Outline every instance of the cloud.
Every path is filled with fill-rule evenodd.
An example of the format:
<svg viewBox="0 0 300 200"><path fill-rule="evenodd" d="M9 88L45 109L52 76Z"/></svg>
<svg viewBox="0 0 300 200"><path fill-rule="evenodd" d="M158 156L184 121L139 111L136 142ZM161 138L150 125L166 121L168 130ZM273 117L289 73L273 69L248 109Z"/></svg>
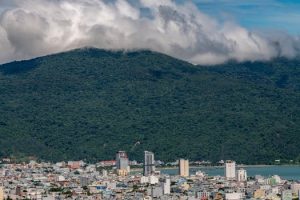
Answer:
<svg viewBox="0 0 300 200"><path fill-rule="evenodd" d="M251 60L268 60L277 56L294 57L299 51L299 38L293 37L283 33L271 33L271 34L252 32L230 21L221 23L215 19L204 14L191 2L179 3L169 0L117 0L111 1L95 0L13 0L12 6L0 15L0 63L8 62L14 60L27 59L35 57L87 46L108 49L149 49L167 54L197 64L217 64L233 59L240 61Z"/></svg>

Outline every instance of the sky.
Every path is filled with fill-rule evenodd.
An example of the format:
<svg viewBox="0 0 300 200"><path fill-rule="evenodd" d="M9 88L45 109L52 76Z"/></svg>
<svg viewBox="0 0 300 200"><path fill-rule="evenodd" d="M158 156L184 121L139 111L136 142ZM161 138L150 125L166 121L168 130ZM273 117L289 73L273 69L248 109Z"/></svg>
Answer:
<svg viewBox="0 0 300 200"><path fill-rule="evenodd" d="M129 50L148 49L167 54L194 64L212 65L223 63L229 60L245 61L268 60L278 56L292 58L300 54L300 0L154 0L24 0L0 0L0 64L16 60L22 60L83 47L93 47L112 50L119 49Z"/></svg>
<svg viewBox="0 0 300 200"><path fill-rule="evenodd" d="M300 0L193 0L198 6L200 10L211 16L215 17L219 20L224 20L229 19L234 20L241 25L250 29L270 30L285 31L291 34L300 35Z"/></svg>
<svg viewBox="0 0 300 200"><path fill-rule="evenodd" d="M200 10L209 15L221 21L228 20L228 19L236 21L239 24L250 29L259 30L270 30L285 31L295 35L300 35L300 0L193 0ZM8 0L0 0L0 13L8 7L11 2ZM184 2L188 0L176 0L179 2Z"/></svg>

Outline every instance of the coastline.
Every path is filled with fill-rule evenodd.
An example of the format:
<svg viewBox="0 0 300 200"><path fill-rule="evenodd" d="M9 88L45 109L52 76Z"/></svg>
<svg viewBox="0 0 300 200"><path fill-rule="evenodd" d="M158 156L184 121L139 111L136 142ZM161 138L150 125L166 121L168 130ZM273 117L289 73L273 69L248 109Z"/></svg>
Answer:
<svg viewBox="0 0 300 200"><path fill-rule="evenodd" d="M279 166L284 167L289 166L293 167L291 166L299 167L300 165L291 165L287 164L283 165L268 165L264 164L258 165L245 165L241 164L243 165L237 165L237 168L263 168ZM190 169L220 169L224 168L224 166L190 166ZM176 170L180 167L176 166L171 166L173 167L157 167L157 170ZM132 167L131 172L139 172L143 171L143 167L138 167L140 168L133 168Z"/></svg>

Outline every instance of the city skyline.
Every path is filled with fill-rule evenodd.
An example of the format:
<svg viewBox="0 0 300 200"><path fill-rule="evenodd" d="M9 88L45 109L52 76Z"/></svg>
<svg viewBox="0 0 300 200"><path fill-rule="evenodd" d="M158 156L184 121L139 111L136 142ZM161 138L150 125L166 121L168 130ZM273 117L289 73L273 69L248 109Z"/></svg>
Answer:
<svg viewBox="0 0 300 200"><path fill-rule="evenodd" d="M70 199L84 199L89 198L104 199L115 198L140 200L152 198L177 200L181 199L208 200L218 199L227 200L266 199L273 198L277 200L286 200L299 199L300 189L300 183L295 180L289 180L275 174L263 176L257 174L247 177L247 173L251 168L245 169L241 168L237 171L230 166L226 166L226 163L232 164L235 161L226 161L222 168L232 168L238 177L227 179L228 174L225 169L223 175L208 175L203 170L210 172L212 169L200 167L195 171L185 177L180 173L173 174L161 168L157 169L155 174L144 175L140 172L136 171L131 174L119 174L114 169L119 164L115 163L109 168L100 164L102 163L85 163L81 161L74 161L51 163L31 161L26 163L15 164L6 159L0 168L0 199L3 200L9 198L14 200L21 198L43 200ZM178 161L177 166L179 168L188 166L184 163L188 160L181 159L183 166ZM126 155L124 151L120 151L120 156ZM263 167L257 167L262 171Z"/></svg>

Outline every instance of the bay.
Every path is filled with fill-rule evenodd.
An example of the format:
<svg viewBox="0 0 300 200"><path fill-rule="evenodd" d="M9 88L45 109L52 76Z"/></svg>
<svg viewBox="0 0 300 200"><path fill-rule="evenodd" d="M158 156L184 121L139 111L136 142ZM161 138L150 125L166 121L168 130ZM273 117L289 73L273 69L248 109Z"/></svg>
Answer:
<svg viewBox="0 0 300 200"><path fill-rule="evenodd" d="M256 175L260 175L266 177L270 177L274 175L277 175L286 180L300 180L300 166L241 166L243 167L238 167L235 169L243 168L247 170L247 172L248 176L252 176L253 177ZM216 176L221 175L219 176L224 176L224 167L190 167L190 174L192 175L196 173L196 171L200 171L204 172L209 176ZM173 168L171 169L160 169L161 173L164 174L174 175L178 174L178 168Z"/></svg>

